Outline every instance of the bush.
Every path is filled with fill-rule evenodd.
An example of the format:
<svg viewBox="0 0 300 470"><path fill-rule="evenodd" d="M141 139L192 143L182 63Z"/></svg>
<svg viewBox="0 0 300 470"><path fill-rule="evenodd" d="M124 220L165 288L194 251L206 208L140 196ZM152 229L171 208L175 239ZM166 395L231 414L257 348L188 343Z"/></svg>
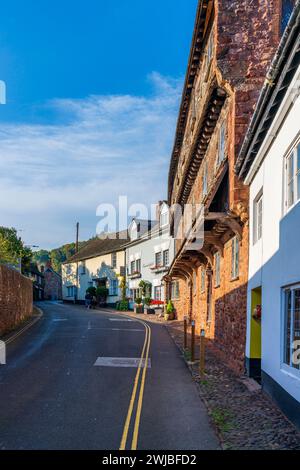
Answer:
<svg viewBox="0 0 300 470"><path fill-rule="evenodd" d="M108 294L109 294L109 290L105 287L103 286L99 286L96 290L96 296L99 298L107 298Z"/></svg>
<svg viewBox="0 0 300 470"><path fill-rule="evenodd" d="M141 297L137 297L135 300L135 303L138 305L142 305L142 298Z"/></svg>
<svg viewBox="0 0 300 470"><path fill-rule="evenodd" d="M90 294L92 296L96 296L96 287L92 287L93 286L89 287L86 291L86 294Z"/></svg>
<svg viewBox="0 0 300 470"><path fill-rule="evenodd" d="M129 309L129 304L128 300L124 300L126 299L122 300L118 302L117 301L116 307L118 311L128 311Z"/></svg>

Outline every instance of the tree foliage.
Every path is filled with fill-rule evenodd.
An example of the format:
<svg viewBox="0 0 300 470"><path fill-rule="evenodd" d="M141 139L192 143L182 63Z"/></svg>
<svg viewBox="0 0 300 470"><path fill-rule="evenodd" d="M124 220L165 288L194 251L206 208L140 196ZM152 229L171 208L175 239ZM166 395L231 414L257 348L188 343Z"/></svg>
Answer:
<svg viewBox="0 0 300 470"><path fill-rule="evenodd" d="M41 250L34 253L33 259L39 266L44 265L48 262L51 261L52 266L54 270L60 273L61 271L61 265L69 258L74 255L76 251L76 247L75 243L69 243L71 244L66 244L58 248L49 251L45 250ZM79 249L86 243L84 242L79 242Z"/></svg>
<svg viewBox="0 0 300 470"><path fill-rule="evenodd" d="M25 246L21 238L17 234L17 230L14 228L9 228L0 226L0 262L14 265L18 265L21 259L22 266L22 270L27 269L30 263L32 256L32 251Z"/></svg>

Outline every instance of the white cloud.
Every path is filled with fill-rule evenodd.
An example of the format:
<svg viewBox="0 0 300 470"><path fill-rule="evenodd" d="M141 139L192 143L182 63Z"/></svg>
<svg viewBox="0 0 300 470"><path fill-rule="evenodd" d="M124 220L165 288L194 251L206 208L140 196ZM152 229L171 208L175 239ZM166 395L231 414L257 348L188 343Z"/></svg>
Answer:
<svg viewBox="0 0 300 470"><path fill-rule="evenodd" d="M152 95L145 97L124 95L112 96L90 96L85 99L56 99L46 104L58 118L55 124L47 125L13 124L2 124L0 130L0 225L14 226L25 230L23 236L27 243L38 244L42 247L53 247L69 241L73 235L75 221L80 220L83 239L94 234L97 222L96 207L103 202L115 202L120 194L128 196L130 202L155 203L158 199L166 197L168 167L174 134L182 81L163 77L157 73L152 73L148 82L153 88Z"/></svg>

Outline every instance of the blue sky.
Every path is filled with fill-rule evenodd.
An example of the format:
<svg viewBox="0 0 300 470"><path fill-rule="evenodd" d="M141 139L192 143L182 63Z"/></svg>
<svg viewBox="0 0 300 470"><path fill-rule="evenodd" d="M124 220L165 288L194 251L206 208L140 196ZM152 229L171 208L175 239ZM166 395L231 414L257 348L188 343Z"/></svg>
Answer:
<svg viewBox="0 0 300 470"><path fill-rule="evenodd" d="M0 28L0 79L5 81L7 86L7 104L0 107L0 224L23 229L22 236L26 243L48 248L74 239L74 225L78 219L81 224L81 239L94 235L97 222L96 207L103 202L115 202L119 194L127 194L131 203L138 202L149 204L166 197L166 180L184 74L187 63L197 0L72 0L11 0L1 5Z"/></svg>

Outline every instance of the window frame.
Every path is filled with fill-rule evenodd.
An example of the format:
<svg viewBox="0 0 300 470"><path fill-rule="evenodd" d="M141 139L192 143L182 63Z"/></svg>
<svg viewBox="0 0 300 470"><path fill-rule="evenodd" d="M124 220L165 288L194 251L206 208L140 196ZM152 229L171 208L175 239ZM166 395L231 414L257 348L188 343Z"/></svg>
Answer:
<svg viewBox="0 0 300 470"><path fill-rule="evenodd" d="M136 261L134 260L133 259L130 263L130 274L134 274L136 271Z"/></svg>
<svg viewBox="0 0 300 470"><path fill-rule="evenodd" d="M261 189L253 201L253 245L257 243L258 241L262 239L263 231L263 190ZM259 205L261 202L261 207L259 211Z"/></svg>
<svg viewBox="0 0 300 470"><path fill-rule="evenodd" d="M284 158L284 214L288 213L300 200L300 143L299 138L291 149ZM290 186L292 188L291 193L289 190ZM290 202L291 195L293 200ZM291 165L288 164L291 162Z"/></svg>
<svg viewBox="0 0 300 470"><path fill-rule="evenodd" d="M206 282L206 269L203 265L201 268L201 283L200 287L202 295L204 292L205 294Z"/></svg>
<svg viewBox="0 0 300 470"><path fill-rule="evenodd" d="M141 273L141 258L139 258L135 260L135 272Z"/></svg>
<svg viewBox="0 0 300 470"><path fill-rule="evenodd" d="M239 264L240 260L240 244L239 240L237 236L234 236L231 240L231 280L233 281L239 278L239 274L240 268Z"/></svg>
<svg viewBox="0 0 300 470"><path fill-rule="evenodd" d="M227 129L226 122L224 119L221 123L219 130L218 142L217 161L217 167L219 167L222 162L226 159L226 133Z"/></svg>
<svg viewBox="0 0 300 470"><path fill-rule="evenodd" d="M214 256L214 263L215 267L214 278L214 287L216 288L220 287L221 283L221 256L219 251L217 251Z"/></svg>
<svg viewBox="0 0 300 470"><path fill-rule="evenodd" d="M119 285L118 283L118 279L112 279L111 282L111 291L110 295L113 296L118 296L118 289Z"/></svg>
<svg viewBox="0 0 300 470"><path fill-rule="evenodd" d="M159 251L155 253L155 266L157 267L161 267L162 265L162 253L163 252ZM158 263L158 258L161 261L159 262Z"/></svg>
<svg viewBox="0 0 300 470"><path fill-rule="evenodd" d="M170 254L169 249L165 249L167 250L163 250L162 259L163 257L163 265L164 267L168 267L170 262Z"/></svg>
<svg viewBox="0 0 300 470"><path fill-rule="evenodd" d="M281 368L287 372L300 379L300 364L296 367L292 365L292 355L294 351L293 346L295 326L295 291L300 291L300 283L282 288L282 319L281 323L282 325L281 332ZM291 310L290 325L289 344L286 340L287 332L287 326L286 293L289 291L291 294ZM289 363L287 363L287 349L289 352ZM298 340L296 341L300 340L300 334ZM299 322L300 320L300 314L299 316ZM299 329L300 332L300 326Z"/></svg>
<svg viewBox="0 0 300 470"><path fill-rule="evenodd" d="M173 281L171 284L171 300L179 300L180 296L179 281Z"/></svg>
<svg viewBox="0 0 300 470"><path fill-rule="evenodd" d="M206 161L204 163L202 179L202 196L205 197L208 193L208 165Z"/></svg>
<svg viewBox="0 0 300 470"><path fill-rule="evenodd" d="M162 286L154 286L153 295L154 300L158 300L161 301L162 299ZM159 292L159 294L157 297L157 292Z"/></svg>
<svg viewBox="0 0 300 470"><path fill-rule="evenodd" d="M117 252L113 252L111 255L111 265L113 269L116 269L117 267Z"/></svg>

